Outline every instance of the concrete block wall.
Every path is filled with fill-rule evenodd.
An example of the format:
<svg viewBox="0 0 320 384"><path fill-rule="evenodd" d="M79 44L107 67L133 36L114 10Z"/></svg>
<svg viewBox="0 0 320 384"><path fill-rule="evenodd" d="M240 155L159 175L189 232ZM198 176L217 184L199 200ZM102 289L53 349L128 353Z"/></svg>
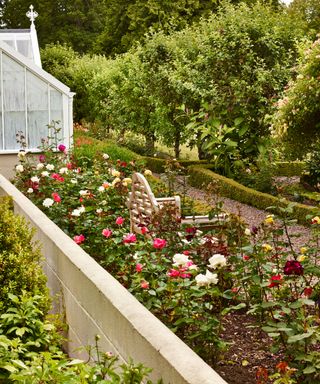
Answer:
<svg viewBox="0 0 320 384"><path fill-rule="evenodd" d="M94 344L95 336L99 333L101 350L106 351L111 351L119 355L121 360L126 361L131 358L136 362L141 362L146 366L153 369L151 376L152 380L163 379L165 384L227 384L224 380L140 303L117 281L99 265L27 198L10 183L4 176L0 175L0 195L9 195L13 197L14 201L15 212L25 217L36 230L36 239L41 242L44 256L44 270L47 275L49 287L53 296L58 295L60 302L56 309L64 312L68 327L68 349L70 354L79 357L84 357L84 352L75 352L76 348Z"/></svg>

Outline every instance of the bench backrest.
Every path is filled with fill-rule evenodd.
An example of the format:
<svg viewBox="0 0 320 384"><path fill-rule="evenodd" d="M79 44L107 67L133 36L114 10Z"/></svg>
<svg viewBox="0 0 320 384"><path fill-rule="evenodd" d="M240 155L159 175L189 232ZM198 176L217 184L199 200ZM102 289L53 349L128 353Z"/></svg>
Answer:
<svg viewBox="0 0 320 384"><path fill-rule="evenodd" d="M134 173L132 177L132 186L129 198L128 205L130 212L131 232L140 233L143 226L148 227L149 224L152 217L159 209L157 202L148 182L144 176L140 173Z"/></svg>

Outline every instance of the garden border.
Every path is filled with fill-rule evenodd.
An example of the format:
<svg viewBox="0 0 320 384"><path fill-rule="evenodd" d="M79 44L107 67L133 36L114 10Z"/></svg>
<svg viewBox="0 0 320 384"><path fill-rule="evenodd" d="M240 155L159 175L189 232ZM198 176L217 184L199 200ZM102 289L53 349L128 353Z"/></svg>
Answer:
<svg viewBox="0 0 320 384"><path fill-rule="evenodd" d="M35 239L40 241L43 246L44 262L44 269L48 279L48 283L52 296L60 295L60 302L55 309L62 311L65 315L68 326L68 352L73 351L77 348L89 345L94 345L95 336L99 333L101 350L111 351L119 355L121 360L128 361L130 357L136 362L141 362L146 366L154 369L150 377L154 381L162 377L165 384L227 384L219 375L129 293L120 283L107 272L58 227L24 195L4 177L0 174L0 195L12 195L15 213L22 215L36 230ZM81 352L72 352L71 355L86 358L85 350Z"/></svg>
<svg viewBox="0 0 320 384"><path fill-rule="evenodd" d="M280 199L276 197L266 193L259 192L251 188L246 187L236 181L229 179L201 166L191 166L188 168L189 182L193 187L200 188L204 185L208 185L214 182L218 189L220 195L238 201L238 202L253 206L259 209L265 209L272 206L285 208L290 202L284 199ZM292 217L302 224L311 224L306 219L306 215L314 215L319 209L299 203L294 203ZM274 212L281 215L281 211L275 209Z"/></svg>

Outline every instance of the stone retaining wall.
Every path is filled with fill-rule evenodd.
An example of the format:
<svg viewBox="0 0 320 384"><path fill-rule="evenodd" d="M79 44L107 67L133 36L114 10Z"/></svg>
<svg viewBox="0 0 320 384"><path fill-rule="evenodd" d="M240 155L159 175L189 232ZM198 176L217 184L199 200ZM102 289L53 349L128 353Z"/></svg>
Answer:
<svg viewBox="0 0 320 384"><path fill-rule="evenodd" d="M35 238L41 242L44 256L44 269L48 279L48 284L52 294L57 300L55 308L63 313L69 327L68 332L68 350L71 355L84 356L85 352L75 352L76 348L94 344L95 336L99 333L101 350L114 352L125 362L131 357L135 362L141 362L146 366L153 369L152 380L163 378L165 384L227 384L224 380L140 303L117 281L100 266L26 197L11 184L4 176L0 175L0 195L9 195L13 197L14 201L15 212L25 217L36 230Z"/></svg>

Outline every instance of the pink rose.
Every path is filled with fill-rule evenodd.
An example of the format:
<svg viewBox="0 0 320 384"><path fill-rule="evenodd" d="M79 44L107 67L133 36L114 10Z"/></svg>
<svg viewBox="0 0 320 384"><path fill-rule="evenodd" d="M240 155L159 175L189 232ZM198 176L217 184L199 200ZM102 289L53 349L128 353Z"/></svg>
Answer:
<svg viewBox="0 0 320 384"><path fill-rule="evenodd" d="M80 244L84 242L85 240L85 239L84 235L81 234L79 235L74 236L73 240L77 243L75 244Z"/></svg>
<svg viewBox="0 0 320 384"><path fill-rule="evenodd" d="M142 281L140 284L141 288L144 289L148 289L149 287L149 282L145 281Z"/></svg>
<svg viewBox="0 0 320 384"><path fill-rule="evenodd" d="M58 203L61 202L61 198L58 193L54 192L53 191L52 196L53 200Z"/></svg>
<svg viewBox="0 0 320 384"><path fill-rule="evenodd" d="M137 264L136 265L136 269L135 267L136 271L136 272L140 273L143 269L143 265L139 263Z"/></svg>
<svg viewBox="0 0 320 384"><path fill-rule="evenodd" d="M146 227L141 227L140 231L141 229L141 234L145 235L145 234L149 232L148 228Z"/></svg>
<svg viewBox="0 0 320 384"><path fill-rule="evenodd" d="M170 271L166 274L170 277L176 278L180 276L180 271L174 269L170 269Z"/></svg>
<svg viewBox="0 0 320 384"><path fill-rule="evenodd" d="M60 152L64 152L66 150L66 146L64 144L60 144L59 146L58 144L58 149Z"/></svg>
<svg viewBox="0 0 320 384"><path fill-rule="evenodd" d="M153 241L153 247L157 249L162 249L166 246L167 242L166 240L158 238L155 238Z"/></svg>
<svg viewBox="0 0 320 384"><path fill-rule="evenodd" d="M130 234L124 235L123 240L124 243L132 243L136 242L136 235L132 233L128 233Z"/></svg>
<svg viewBox="0 0 320 384"><path fill-rule="evenodd" d="M124 218L120 217L119 216L116 220L116 224L118 225L122 225L124 221Z"/></svg>
<svg viewBox="0 0 320 384"><path fill-rule="evenodd" d="M106 237L107 238L108 238L112 235L112 231L109 229L106 228L102 230L102 235Z"/></svg>

